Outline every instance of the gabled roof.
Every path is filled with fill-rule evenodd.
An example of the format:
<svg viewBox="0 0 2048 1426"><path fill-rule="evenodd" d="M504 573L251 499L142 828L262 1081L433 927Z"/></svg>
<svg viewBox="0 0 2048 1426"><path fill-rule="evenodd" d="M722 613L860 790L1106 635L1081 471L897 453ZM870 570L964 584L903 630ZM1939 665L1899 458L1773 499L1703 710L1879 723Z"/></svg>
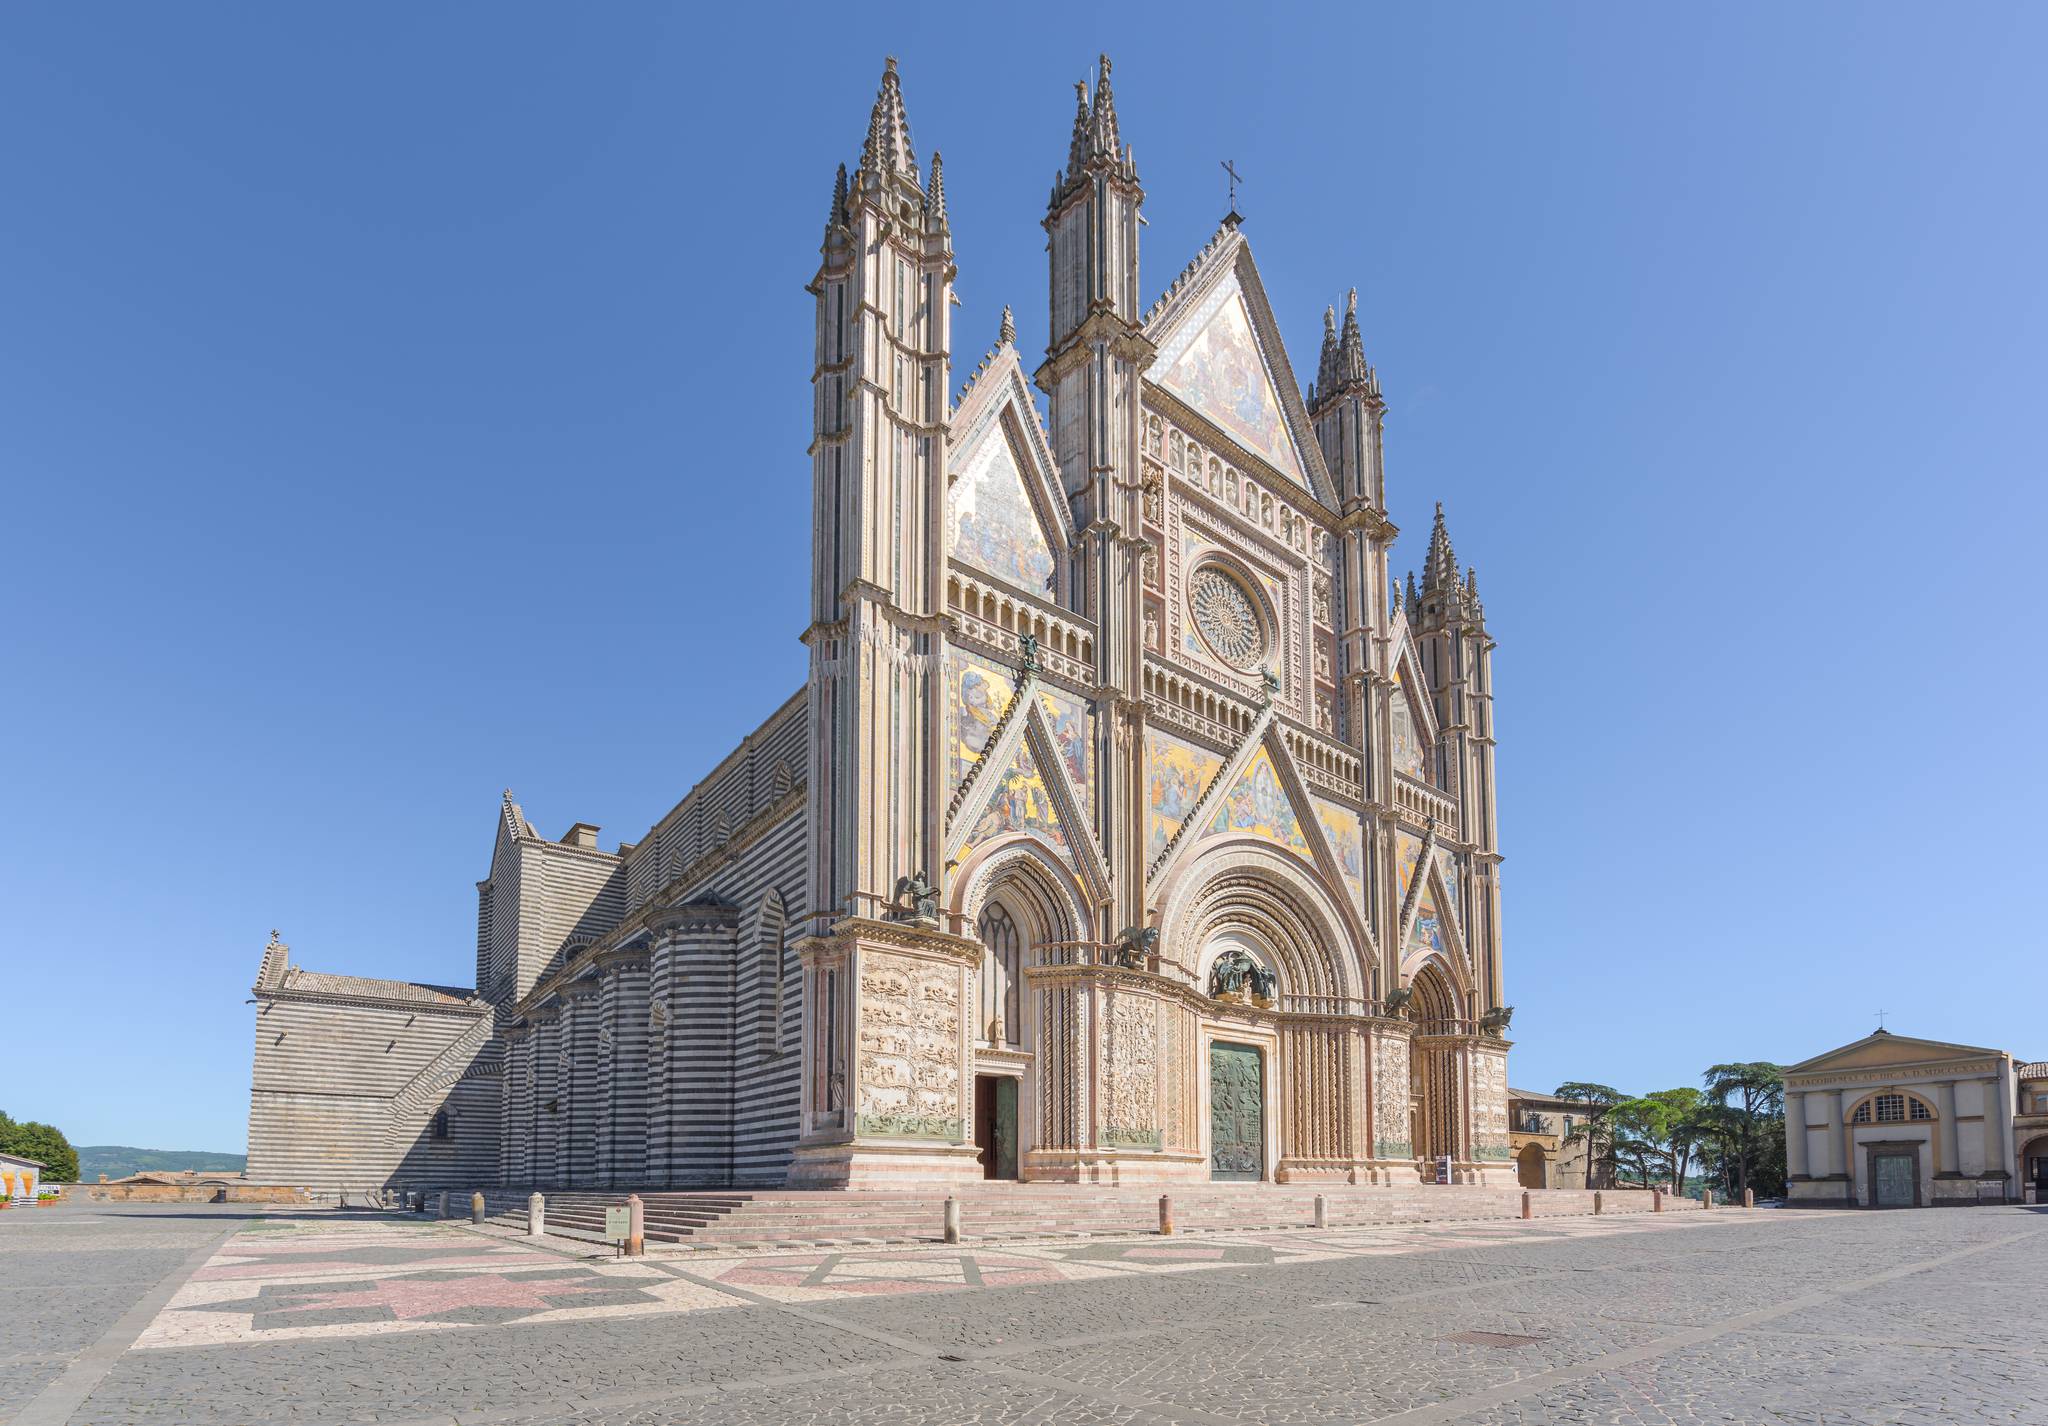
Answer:
<svg viewBox="0 0 2048 1426"><path fill-rule="evenodd" d="M1963 1058L2006 1055L2004 1051L1990 1048L1908 1037L1880 1029L1868 1036L1785 1068L1785 1074L1811 1074L1832 1070L1914 1065Z"/></svg>
<svg viewBox="0 0 2048 1426"><path fill-rule="evenodd" d="M1159 353L1144 380L1212 425L1231 444L1329 508L1335 508L1335 493L1261 280L1247 242L1234 223L1226 222L1144 317L1144 330ZM1228 347L1248 340L1260 371L1253 376L1270 387L1271 407L1249 419L1233 419L1230 412L1217 409L1216 393L1196 390L1192 352L1219 323L1230 327Z"/></svg>

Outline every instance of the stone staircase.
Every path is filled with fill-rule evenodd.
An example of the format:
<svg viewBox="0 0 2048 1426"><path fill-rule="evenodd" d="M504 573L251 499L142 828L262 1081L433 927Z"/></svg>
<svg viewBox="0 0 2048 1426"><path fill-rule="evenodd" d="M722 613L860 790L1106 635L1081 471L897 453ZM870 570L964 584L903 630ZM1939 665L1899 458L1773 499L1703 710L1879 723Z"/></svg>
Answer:
<svg viewBox="0 0 2048 1426"><path fill-rule="evenodd" d="M857 1246L938 1241L942 1236L945 1190L846 1191L643 1191L647 1241L708 1249L774 1246ZM1176 1231L1183 1233L1306 1227L1313 1222L1316 1194L1325 1197L1326 1223L1333 1228L1452 1221L1506 1220L1520 1217L1522 1190L1510 1187L1191 1184L1170 1189ZM1159 1188L990 1182L958 1188L963 1238L979 1241L1146 1233L1158 1230ZM625 1204L624 1191L544 1190L549 1233L603 1242L604 1209ZM1576 1190L1545 1190L1531 1195L1532 1215L1546 1217L1592 1214L1593 1194ZM487 1212L497 1224L524 1229L527 1193L501 1189L486 1193ZM1605 1191L1603 1212L1624 1215L1652 1211L1651 1193L1643 1190ZM1666 1196L1665 1212L1697 1211L1698 1202Z"/></svg>

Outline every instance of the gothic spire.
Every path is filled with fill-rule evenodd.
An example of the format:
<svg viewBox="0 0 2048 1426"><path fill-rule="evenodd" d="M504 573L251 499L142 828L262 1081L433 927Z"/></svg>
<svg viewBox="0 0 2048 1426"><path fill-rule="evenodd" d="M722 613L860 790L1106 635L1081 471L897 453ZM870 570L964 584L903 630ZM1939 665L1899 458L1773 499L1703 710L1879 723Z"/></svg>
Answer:
<svg viewBox="0 0 2048 1426"><path fill-rule="evenodd" d="M1349 291L1340 347L1342 373L1344 381L1374 384L1374 374L1365 359L1357 313L1357 288Z"/></svg>
<svg viewBox="0 0 2048 1426"><path fill-rule="evenodd" d="M1075 83L1077 105L1072 134L1070 139L1069 172L1078 172L1087 163L1090 153L1091 131L1087 84L1085 80Z"/></svg>
<svg viewBox="0 0 2048 1426"><path fill-rule="evenodd" d="M1447 531L1442 502L1436 502L1435 517L1423 574L1422 588L1426 592L1441 588L1450 591L1455 591L1460 583L1458 564Z"/></svg>
<svg viewBox="0 0 2048 1426"><path fill-rule="evenodd" d="M841 163L837 168L828 220L828 227L835 227L845 223L848 191L847 172L845 165Z"/></svg>
<svg viewBox="0 0 2048 1426"><path fill-rule="evenodd" d="M1334 306L1326 306L1323 323L1324 329L1316 381L1310 392L1310 406L1316 405L1322 394L1332 391L1338 382L1337 370L1340 347Z"/></svg>
<svg viewBox="0 0 2048 1426"><path fill-rule="evenodd" d="M1016 333L1012 308L1007 303L1003 309L999 331L999 345L1015 345Z"/></svg>
<svg viewBox="0 0 2048 1426"><path fill-rule="evenodd" d="M942 157L940 151L935 149L931 163L931 177L925 203L927 220L933 227L944 227L946 223L946 203L942 170Z"/></svg>
<svg viewBox="0 0 2048 1426"><path fill-rule="evenodd" d="M1100 54L1098 73L1093 109L1090 117L1092 146L1095 153L1105 153L1113 157L1119 154L1121 147L1111 85L1111 63L1107 54Z"/></svg>
<svg viewBox="0 0 2048 1426"><path fill-rule="evenodd" d="M1122 144L1111 84L1111 62L1106 54L1100 56L1092 101L1086 80L1076 83L1076 108L1066 169L1057 175L1050 203L1053 207L1081 181L1084 171L1103 163L1118 176L1135 184L1137 176L1130 148Z"/></svg>
<svg viewBox="0 0 2048 1426"><path fill-rule="evenodd" d="M876 184L885 176L896 176L922 189L902 98L896 60L892 56L886 60L880 89L872 111L868 134L862 151L861 168L863 179Z"/></svg>

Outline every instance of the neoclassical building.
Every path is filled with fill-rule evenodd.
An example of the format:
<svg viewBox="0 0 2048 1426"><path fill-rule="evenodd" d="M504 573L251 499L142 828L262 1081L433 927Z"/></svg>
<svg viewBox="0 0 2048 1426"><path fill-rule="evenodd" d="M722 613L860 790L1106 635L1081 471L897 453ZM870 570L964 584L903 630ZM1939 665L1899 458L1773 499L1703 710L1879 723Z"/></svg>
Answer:
<svg viewBox="0 0 2048 1426"><path fill-rule="evenodd" d="M885 71L857 163L835 177L814 277L811 598L806 685L639 841L603 851L591 825L548 840L506 794L479 900L476 990L467 992L303 973L273 946L260 984L250 1175L314 1161L292 1102L333 1066L370 1061L343 1042L406 1043L402 1014L442 1028L350 1110L379 1154L336 1164L330 1181L429 1183L487 1153L500 1182L537 1185L877 1184L993 1177L1125 1183L1223 1179L1375 1183L1437 1177L1511 1183L1494 776L1492 645L1472 571L1459 567L1439 506L1419 572L1394 583L1382 440L1385 405L1352 300L1326 312L1314 379L1302 394L1239 219L1233 212L1148 305L1139 261L1144 188L1119 123L1107 60L1084 86L1046 212L1049 288L1040 352L1028 360L1008 309L995 345L957 382L951 322L956 265L939 154L919 162L893 60ZM292 1031L329 1051L286 1060L263 1027L297 985Z"/></svg>

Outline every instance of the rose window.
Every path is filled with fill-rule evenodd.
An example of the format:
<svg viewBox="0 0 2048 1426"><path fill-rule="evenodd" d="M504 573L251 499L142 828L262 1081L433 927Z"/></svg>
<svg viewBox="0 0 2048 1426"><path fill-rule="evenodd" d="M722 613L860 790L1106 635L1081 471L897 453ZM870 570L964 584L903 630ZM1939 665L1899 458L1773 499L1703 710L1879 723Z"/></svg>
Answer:
<svg viewBox="0 0 2048 1426"><path fill-rule="evenodd" d="M1266 633L1252 596L1234 579L1214 566L1197 571L1190 582L1189 604L1197 627L1210 648L1225 662L1242 670L1258 667L1266 651Z"/></svg>

